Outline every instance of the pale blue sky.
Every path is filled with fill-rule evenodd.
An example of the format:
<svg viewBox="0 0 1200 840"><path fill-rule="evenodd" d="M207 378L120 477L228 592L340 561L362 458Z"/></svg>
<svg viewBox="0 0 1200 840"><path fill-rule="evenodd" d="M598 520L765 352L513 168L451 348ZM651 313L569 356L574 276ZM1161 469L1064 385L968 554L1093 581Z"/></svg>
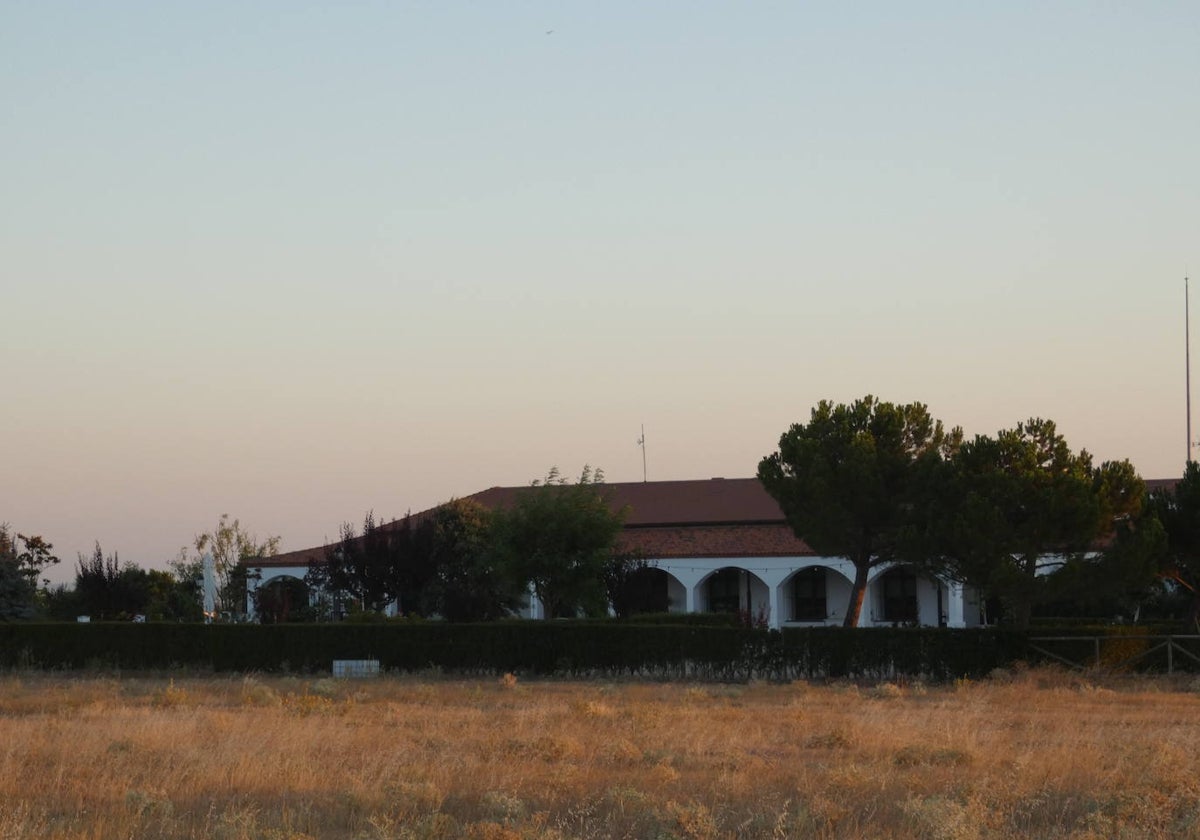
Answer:
<svg viewBox="0 0 1200 840"><path fill-rule="evenodd" d="M1145 477L1179 475L1184 454L1183 271L1200 265L1196 234L1200 210L1200 7L1193 3L396 3L68 3L0 1L0 268L3 290L0 519L53 540L67 566L95 540L142 565L160 565L225 511L291 549L318 544L370 508L386 518L498 484L523 484L550 468L601 464L611 482L642 478L639 425L645 422L651 479L750 476L784 430L822 398L916 400L973 435L1044 415L1099 459L1130 458Z"/></svg>

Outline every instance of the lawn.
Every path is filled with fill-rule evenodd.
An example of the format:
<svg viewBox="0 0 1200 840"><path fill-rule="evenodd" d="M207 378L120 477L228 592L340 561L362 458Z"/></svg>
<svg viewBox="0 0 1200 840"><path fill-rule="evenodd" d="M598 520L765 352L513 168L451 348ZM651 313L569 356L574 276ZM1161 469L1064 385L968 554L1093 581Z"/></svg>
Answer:
<svg viewBox="0 0 1200 840"><path fill-rule="evenodd" d="M1107 838L1200 837L1200 690L1193 678L1091 677L1047 670L1018 671L980 681L928 686L917 683L746 685L441 678L435 675L340 681L320 677L9 674L0 676L0 838L399 838L1034 837Z"/></svg>

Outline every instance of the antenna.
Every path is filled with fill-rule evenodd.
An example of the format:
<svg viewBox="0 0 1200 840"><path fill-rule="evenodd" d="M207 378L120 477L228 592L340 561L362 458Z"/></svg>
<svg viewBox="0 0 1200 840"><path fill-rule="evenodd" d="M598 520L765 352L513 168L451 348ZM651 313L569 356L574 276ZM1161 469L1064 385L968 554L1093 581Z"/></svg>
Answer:
<svg viewBox="0 0 1200 840"><path fill-rule="evenodd" d="M1188 278L1185 273L1185 361L1187 436L1187 458L1184 466L1192 461L1193 444L1191 418L1190 379L1190 326L1188 292Z"/></svg>
<svg viewBox="0 0 1200 840"><path fill-rule="evenodd" d="M645 442L644 423L641 426L641 435L637 442L637 444L641 447L643 456L643 482L647 483L646 451Z"/></svg>

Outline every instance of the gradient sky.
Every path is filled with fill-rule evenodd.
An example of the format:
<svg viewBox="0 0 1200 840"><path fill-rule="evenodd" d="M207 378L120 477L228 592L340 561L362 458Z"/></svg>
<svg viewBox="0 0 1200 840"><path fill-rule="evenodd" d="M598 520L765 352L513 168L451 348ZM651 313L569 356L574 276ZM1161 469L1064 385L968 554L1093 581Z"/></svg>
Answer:
<svg viewBox="0 0 1200 840"><path fill-rule="evenodd" d="M588 2L108 3L0 0L0 374L0 520L55 543L64 580L93 541L143 566L161 566L225 511L289 549L318 545L370 508L386 519L482 489L600 464L611 481L641 480L640 424L645 423L650 479L747 476L819 399L921 401L948 424L987 434L1034 415L1055 419L1071 444L1103 460L1129 458L1145 477L1179 476L1185 454L1184 271L1200 266L1200 6L1193 2L835 3Z"/></svg>

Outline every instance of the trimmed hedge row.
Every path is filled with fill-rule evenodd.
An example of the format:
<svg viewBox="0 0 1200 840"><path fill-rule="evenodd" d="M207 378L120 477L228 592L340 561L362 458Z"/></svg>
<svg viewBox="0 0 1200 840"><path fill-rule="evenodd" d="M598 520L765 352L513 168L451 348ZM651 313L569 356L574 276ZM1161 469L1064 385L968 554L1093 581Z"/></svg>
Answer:
<svg viewBox="0 0 1200 840"><path fill-rule="evenodd" d="M445 624L441 623L228 625L102 623L78 624L0 624L0 668L80 669L89 668L137 670L183 668L204 670L329 672L334 659L378 659L384 669L407 672L434 669L463 674L501 674L507 672L544 675L686 677L726 680L825 677L885 677L907 675L938 679L980 675L1028 655L1024 635L988 629L953 630L929 628L877 629L791 628L780 631L716 626L642 625L613 622L559 622L507 621L485 624Z"/></svg>

